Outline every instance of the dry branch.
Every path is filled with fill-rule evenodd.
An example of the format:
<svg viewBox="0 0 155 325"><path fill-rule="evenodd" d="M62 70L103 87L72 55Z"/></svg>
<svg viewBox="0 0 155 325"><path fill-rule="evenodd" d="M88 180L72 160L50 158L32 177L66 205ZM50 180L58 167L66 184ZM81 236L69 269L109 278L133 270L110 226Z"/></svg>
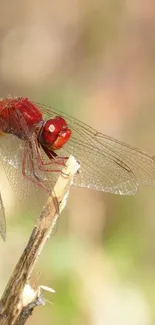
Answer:
<svg viewBox="0 0 155 325"><path fill-rule="evenodd" d="M40 254L47 240L50 236L54 227L56 221L59 215L65 206L69 191L71 185L75 174L79 168L79 165L76 161L72 155L66 162L66 165L58 179L50 197L49 197L45 206L36 225L33 230L27 245L18 262L8 283L0 301L0 325L23 325L32 312L35 306L43 303L40 287L35 291L32 289L28 283L31 274L38 257ZM29 288L29 296L27 290L25 290Z"/></svg>

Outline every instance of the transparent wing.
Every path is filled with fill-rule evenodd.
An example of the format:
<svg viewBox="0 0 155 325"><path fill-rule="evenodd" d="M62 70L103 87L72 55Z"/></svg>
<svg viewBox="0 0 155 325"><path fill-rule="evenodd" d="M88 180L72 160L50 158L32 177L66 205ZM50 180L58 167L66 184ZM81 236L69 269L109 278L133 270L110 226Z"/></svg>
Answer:
<svg viewBox="0 0 155 325"><path fill-rule="evenodd" d="M47 197L47 193L38 186L35 181L36 180L31 170L31 152L27 151L26 163L25 168L26 176L28 177L23 176L22 170L23 166L23 159L25 148L25 142L11 135L7 135L0 139L0 159L7 177L12 189L20 203L24 208L30 215L39 215ZM46 185L46 187L49 186L47 179L45 179L46 173L39 170L35 164L34 168L36 176L40 179L43 179ZM1 219L0 221L0 228L1 226Z"/></svg>
<svg viewBox="0 0 155 325"><path fill-rule="evenodd" d="M116 194L127 195L135 194L140 184L152 186L155 186L155 158L150 156L145 152L98 132L84 123L62 112L46 106L44 105L37 104L38 107L44 115L45 118L51 118L57 115L64 117L72 131L72 137L64 147L64 148L57 152L60 156L67 156L72 153L78 161L79 160L81 167L80 172L74 180L74 185L114 193Z"/></svg>
<svg viewBox="0 0 155 325"><path fill-rule="evenodd" d="M34 153L33 150L33 145L31 151L28 147L27 152L25 152L26 144L31 141L31 134L28 129L26 122L20 112L17 110L8 114L7 122L0 117L0 130L10 127L10 130L13 126L13 131L16 135L20 130L21 137L25 140L21 140L10 133L0 137L0 159L4 168L6 174L10 184L15 194L19 201L25 208L31 214L35 214L40 212L44 202L44 198L48 196L37 186L35 181L36 179L31 169L33 161L31 159ZM36 162L34 158L34 165L35 175L40 179L45 179L45 173L40 170L37 170ZM25 169L26 177L23 176L23 161L24 153L26 156ZM0 228L1 226L1 219L0 221ZM31 178L31 181L28 179Z"/></svg>
<svg viewBox="0 0 155 325"><path fill-rule="evenodd" d="M0 194L0 233L3 240L4 242L6 239L6 222L5 215L5 211L2 199L1 192Z"/></svg>

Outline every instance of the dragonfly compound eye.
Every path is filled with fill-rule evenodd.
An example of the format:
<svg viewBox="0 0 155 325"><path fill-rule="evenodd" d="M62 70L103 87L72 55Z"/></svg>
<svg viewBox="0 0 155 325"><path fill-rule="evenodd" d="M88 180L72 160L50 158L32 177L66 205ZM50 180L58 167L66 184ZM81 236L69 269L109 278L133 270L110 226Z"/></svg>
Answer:
<svg viewBox="0 0 155 325"><path fill-rule="evenodd" d="M41 136L41 143L47 147L52 150L60 149L69 139L71 135L71 131L72 130L68 129L68 126L66 122L63 118L59 117L55 117L54 119L49 119L45 124L42 131Z"/></svg>

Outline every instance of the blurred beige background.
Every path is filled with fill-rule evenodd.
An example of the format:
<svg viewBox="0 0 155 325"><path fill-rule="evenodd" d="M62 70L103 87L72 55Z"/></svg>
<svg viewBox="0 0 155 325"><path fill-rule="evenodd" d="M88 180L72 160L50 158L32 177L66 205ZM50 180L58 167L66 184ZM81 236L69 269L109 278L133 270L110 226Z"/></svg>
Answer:
<svg viewBox="0 0 155 325"><path fill-rule="evenodd" d="M155 155L155 2L150 0L146 1L130 0L120 1L108 0L102 1L74 0L54 1L32 0L23 1L16 0L12 1L0 1L1 14L0 25L0 97L13 96L27 96L29 99L56 107L71 114L104 133L144 149ZM49 241L36 266L36 274L39 273L39 283L54 288L57 292L53 295L46 293L45 297L53 303L37 308L27 324L80 325L84 324L97 325L147 325L154 324L155 318L155 189L142 188L135 197L123 197L86 190L72 188L67 206L60 220L58 229L54 237ZM1 265L0 272L0 289L2 293L15 264L24 248L34 223L33 218L28 217L15 197L1 168L1 180L0 184L8 214L7 221L7 243L0 242Z"/></svg>

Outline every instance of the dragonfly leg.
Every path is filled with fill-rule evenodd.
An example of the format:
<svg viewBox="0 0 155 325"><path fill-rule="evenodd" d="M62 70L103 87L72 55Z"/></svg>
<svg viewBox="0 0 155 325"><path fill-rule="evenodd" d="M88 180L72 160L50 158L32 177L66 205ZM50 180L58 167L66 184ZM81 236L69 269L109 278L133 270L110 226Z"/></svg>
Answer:
<svg viewBox="0 0 155 325"><path fill-rule="evenodd" d="M24 177L38 186L44 189L49 195L49 191L48 190L41 179L42 178L40 178L36 175L34 165L33 158L32 156L29 160L29 162L30 166L29 164L30 175L34 175L32 176L34 177L27 175L26 170L27 154L27 143L24 149L24 152L22 166L22 173ZM30 145L29 143L28 145ZM31 152L32 154L32 151Z"/></svg>
<svg viewBox="0 0 155 325"><path fill-rule="evenodd" d="M36 146L37 154L38 159L37 160L38 168L43 171L52 172L61 172L61 169L49 169L44 166L48 166L55 165L65 166L65 163L68 158L69 157L58 157L56 153L54 151L50 151L49 149L43 147L43 149L47 156L49 157L50 161L46 162L43 159L39 146Z"/></svg>

